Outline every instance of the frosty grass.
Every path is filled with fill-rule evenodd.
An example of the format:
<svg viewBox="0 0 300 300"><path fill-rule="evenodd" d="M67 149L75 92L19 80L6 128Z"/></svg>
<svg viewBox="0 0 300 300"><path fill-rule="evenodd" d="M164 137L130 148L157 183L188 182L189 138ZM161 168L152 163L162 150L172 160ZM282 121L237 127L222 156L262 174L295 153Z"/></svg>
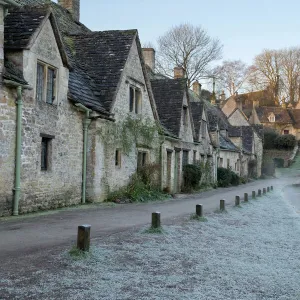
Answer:
<svg viewBox="0 0 300 300"><path fill-rule="evenodd" d="M160 299L202 299L206 300L215 299L227 300L238 299L284 299L289 300L300 299L300 218L279 193L274 192L255 200L250 200L249 204L242 203L242 208L227 207L227 213L218 214L214 213L207 216L208 222L188 221L176 226L164 226L164 234L144 234L146 228L142 228L139 232L115 235L98 241L94 241L91 253L87 258L78 260L70 257L68 253L61 254L57 259L57 272L42 270L30 275L32 279L26 281L23 277L0 279L0 286L4 287L1 292L0 299L32 299L101 299L105 300L126 299L130 300L141 299L149 300Z"/></svg>

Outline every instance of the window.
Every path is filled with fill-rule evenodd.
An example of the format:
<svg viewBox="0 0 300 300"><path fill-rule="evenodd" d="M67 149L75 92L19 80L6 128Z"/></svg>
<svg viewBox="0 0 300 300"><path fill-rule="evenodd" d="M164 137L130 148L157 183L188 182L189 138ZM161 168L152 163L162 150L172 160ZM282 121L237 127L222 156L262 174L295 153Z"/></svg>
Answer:
<svg viewBox="0 0 300 300"><path fill-rule="evenodd" d="M139 151L138 154L137 168L139 169L143 167L147 164L148 160L148 153L146 152Z"/></svg>
<svg viewBox="0 0 300 300"><path fill-rule="evenodd" d="M193 152L193 163L196 164L197 162L197 152L195 149Z"/></svg>
<svg viewBox="0 0 300 300"><path fill-rule="evenodd" d="M115 154L115 166L120 167L121 167L121 153L120 149L116 149Z"/></svg>
<svg viewBox="0 0 300 300"><path fill-rule="evenodd" d="M206 137L206 128L207 124L206 126L206 121L202 120L201 127L201 137L204 138Z"/></svg>
<svg viewBox="0 0 300 300"><path fill-rule="evenodd" d="M284 130L284 135L285 135L289 134L289 130Z"/></svg>
<svg viewBox="0 0 300 300"><path fill-rule="evenodd" d="M219 167L223 167L223 158L220 158L219 165Z"/></svg>
<svg viewBox="0 0 300 300"><path fill-rule="evenodd" d="M231 168L230 167L230 159L227 159L227 169Z"/></svg>
<svg viewBox="0 0 300 300"><path fill-rule="evenodd" d="M57 70L54 68L48 65L38 62L37 65L37 70L36 91L36 97L37 101L43 101L49 104L53 104L55 102L56 96L56 78Z"/></svg>
<svg viewBox="0 0 300 300"><path fill-rule="evenodd" d="M183 150L182 161L182 165L183 167L188 164L189 155L189 151L185 150Z"/></svg>
<svg viewBox="0 0 300 300"><path fill-rule="evenodd" d="M139 114L141 113L142 103L142 94L140 89L136 88L131 86L129 89L129 110L130 112L134 112L135 114Z"/></svg>
<svg viewBox="0 0 300 300"><path fill-rule="evenodd" d="M268 118L269 120L269 122L275 122L275 115L274 114L270 114Z"/></svg>
<svg viewBox="0 0 300 300"><path fill-rule="evenodd" d="M187 125L187 106L184 106L183 109L183 125Z"/></svg>
<svg viewBox="0 0 300 300"><path fill-rule="evenodd" d="M50 138L42 137L41 146L41 170L47 170L49 169L50 161L50 144L52 139Z"/></svg>

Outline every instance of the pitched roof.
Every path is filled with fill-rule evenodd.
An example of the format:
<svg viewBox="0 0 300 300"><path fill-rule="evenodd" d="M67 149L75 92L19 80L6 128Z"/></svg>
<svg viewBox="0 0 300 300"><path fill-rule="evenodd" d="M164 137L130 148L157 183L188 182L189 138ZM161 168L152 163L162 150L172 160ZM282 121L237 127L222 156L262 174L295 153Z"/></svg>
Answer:
<svg viewBox="0 0 300 300"><path fill-rule="evenodd" d="M258 135L259 137L263 139L264 135L264 126L261 124L251 124L251 126L255 131Z"/></svg>
<svg viewBox="0 0 300 300"><path fill-rule="evenodd" d="M193 119L194 125L196 131L196 135L197 141L199 138L200 130L200 126L198 126L199 124L202 120L202 116L204 107L204 103L202 101L200 102L190 102L191 111Z"/></svg>
<svg viewBox="0 0 300 300"><path fill-rule="evenodd" d="M116 94L121 75L125 66L128 56L134 40L137 34L137 30L130 30L118 31L114 31L92 32L79 35L70 36L73 44L74 58L76 61L76 65L73 76L69 79L76 81L80 81L83 76L76 77L77 72L86 74L84 82L87 86L96 100L98 98L98 103L108 111L110 111L112 103ZM70 88L70 94L73 100L81 101L81 86L71 83Z"/></svg>
<svg viewBox="0 0 300 300"><path fill-rule="evenodd" d="M235 126L229 125L228 128L228 135L231 137L241 137L242 135L242 130L241 126Z"/></svg>
<svg viewBox="0 0 300 300"><path fill-rule="evenodd" d="M239 151L239 150L233 143L230 139L225 136L221 134L219 135L220 149L232 151Z"/></svg>
<svg viewBox="0 0 300 300"><path fill-rule="evenodd" d="M26 85L28 84L25 79L24 80L23 74L16 66L14 63L8 60L5 60L4 65L4 69L3 78L9 80L16 82L22 85Z"/></svg>
<svg viewBox="0 0 300 300"><path fill-rule="evenodd" d="M261 123L271 123L268 118L271 113L272 115L272 112L275 116L275 123L279 123L283 124L288 123L288 124L293 123L293 122L286 108L278 107L257 107L256 109L257 115Z"/></svg>
<svg viewBox="0 0 300 300"><path fill-rule="evenodd" d="M228 129L229 123L226 116L220 108L212 105L210 103L208 104L205 102L207 109L207 113L209 121L209 131L216 131L217 129L217 125L219 125L219 129Z"/></svg>
<svg viewBox="0 0 300 300"><path fill-rule="evenodd" d="M36 30L40 27L46 17L47 18L49 15L49 6L44 6L42 7L37 7L33 8L31 7L27 7L15 8L9 11L9 13L5 19L4 42L5 49L22 49L27 48L32 36L35 34Z"/></svg>
<svg viewBox="0 0 300 300"><path fill-rule="evenodd" d="M151 84L157 108L159 118L163 126L164 126L172 133L178 137L180 129L183 100L184 94L186 90L186 79L161 79L159 80L151 80Z"/></svg>
<svg viewBox="0 0 300 300"><path fill-rule="evenodd" d="M292 120L293 120L294 128L300 129L300 109L289 109L288 112Z"/></svg>
<svg viewBox="0 0 300 300"><path fill-rule="evenodd" d="M241 126L242 134L242 140L243 150L245 150L247 152L252 153L253 139L253 128L250 126Z"/></svg>

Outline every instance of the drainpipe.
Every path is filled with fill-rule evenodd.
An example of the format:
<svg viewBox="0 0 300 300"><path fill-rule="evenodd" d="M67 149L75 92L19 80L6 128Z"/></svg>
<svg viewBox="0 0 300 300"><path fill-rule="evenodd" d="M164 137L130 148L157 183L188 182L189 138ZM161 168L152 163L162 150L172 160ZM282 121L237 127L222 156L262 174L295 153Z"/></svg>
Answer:
<svg viewBox="0 0 300 300"><path fill-rule="evenodd" d="M17 107L17 111L16 138L16 144L15 165L15 179L14 194L13 211L13 215L18 217L19 211L20 187L20 180L21 158L21 145L22 115L22 87L18 85L17 90L17 102L16 100Z"/></svg>
<svg viewBox="0 0 300 300"><path fill-rule="evenodd" d="M84 204L86 203L86 182L87 162L87 154L88 134L88 128L91 122L90 115L91 110L86 107L80 103L78 103L74 105L79 108L83 111L85 112L85 117L83 121L83 133L84 137L83 144L83 156L82 175L82 196L81 203Z"/></svg>

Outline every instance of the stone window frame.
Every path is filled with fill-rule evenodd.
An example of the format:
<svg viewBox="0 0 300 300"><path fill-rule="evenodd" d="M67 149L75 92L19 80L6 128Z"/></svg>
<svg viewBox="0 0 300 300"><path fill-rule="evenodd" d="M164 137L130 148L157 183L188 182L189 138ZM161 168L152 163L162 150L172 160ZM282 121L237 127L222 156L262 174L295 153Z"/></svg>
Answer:
<svg viewBox="0 0 300 300"><path fill-rule="evenodd" d="M54 66L44 62L40 60L37 60L36 73L36 101L40 102L44 102L50 105L57 105L57 100L58 72L58 68ZM51 92L51 96L50 98L48 94L50 90Z"/></svg>
<svg viewBox="0 0 300 300"><path fill-rule="evenodd" d="M121 149L117 148L115 151L115 167L117 168L121 168L122 164L122 154Z"/></svg>
<svg viewBox="0 0 300 300"><path fill-rule="evenodd" d="M270 114L268 118L270 120L268 121L274 123L275 121L275 116L272 112L272 114Z"/></svg>
<svg viewBox="0 0 300 300"><path fill-rule="evenodd" d="M182 110L183 112L183 125L186 126L188 122L188 106L184 105L183 106Z"/></svg>
<svg viewBox="0 0 300 300"><path fill-rule="evenodd" d="M129 112L138 115L142 113L143 94L141 88L131 84L129 86Z"/></svg>
<svg viewBox="0 0 300 300"><path fill-rule="evenodd" d="M41 158L41 171L51 171L52 167L52 146L53 140L55 137L51 135L45 134L40 134L41 140L41 152L40 150Z"/></svg>
<svg viewBox="0 0 300 300"><path fill-rule="evenodd" d="M138 149L137 154L137 170L138 170L146 166L149 162L149 151L144 150L140 149Z"/></svg>

